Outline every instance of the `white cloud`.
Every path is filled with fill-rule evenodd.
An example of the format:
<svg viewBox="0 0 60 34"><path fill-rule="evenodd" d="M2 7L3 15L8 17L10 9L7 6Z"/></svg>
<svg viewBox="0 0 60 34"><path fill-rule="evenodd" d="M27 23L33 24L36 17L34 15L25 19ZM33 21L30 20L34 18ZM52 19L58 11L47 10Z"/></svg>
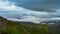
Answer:
<svg viewBox="0 0 60 34"><path fill-rule="evenodd" d="M8 1L0 1L0 11L1 9L0 13L2 11L5 11L5 14L23 14L32 15L30 14L37 15L47 15L47 13L45 12L39 12L30 10L20 7L19 7L15 5L13 5L15 4ZM12 12L11 13L11 11L12 11ZM2 12L2 13L3 13L4 12Z"/></svg>
<svg viewBox="0 0 60 34"><path fill-rule="evenodd" d="M1 9L7 10L14 11L18 10L16 11L21 10L24 9L22 7L18 7L14 5L15 4L8 1L0 1L0 9Z"/></svg>
<svg viewBox="0 0 60 34"><path fill-rule="evenodd" d="M0 15L3 16L7 16L5 17L10 16L14 15L13 16L16 14L18 14L22 13L20 14L32 15L33 14L34 15L38 15L42 14L42 13L33 11L31 10L25 9L21 7L19 7L15 5L13 5L15 4L10 2L6 1L8 2L0 1L0 10L4 12L1 12ZM37 16L24 16L24 17L20 19L12 18L8 18L8 20L21 21L27 21L37 23L41 22L38 20L40 19L35 17ZM18 17L20 16L19 14ZM45 14L46 14L47 13L45 13ZM44 13L43 13L43 14L44 14Z"/></svg>
<svg viewBox="0 0 60 34"><path fill-rule="evenodd" d="M53 18L49 18L49 17L51 17L51 15L58 15L60 12L59 11L54 13L40 12L39 11L32 11L32 10L29 10L22 7L19 7L14 4L14 2L12 3L8 1L0 1L0 16L6 16L8 18L8 20L14 20L14 21L30 21L30 22L38 23L39 24L40 21L45 21L45 20L56 20L56 19L58 20L58 19L60 20L58 17L57 18L54 18L54 17ZM21 15L22 15L22 18L21 19L15 19L18 17L20 18ZM14 16L14 17L17 16L16 18L8 18L8 17L11 17ZM44 18L44 17L47 17L47 18ZM26 17L25 15L27 15ZM33 16L33 15L35 15ZM41 18L41 17L43 17ZM48 18L48 19L47 18Z"/></svg>
<svg viewBox="0 0 60 34"><path fill-rule="evenodd" d="M13 18L8 18L8 20L17 21L22 21L27 22L31 22L39 24L40 23L39 18L37 18L33 16L25 16L21 19L17 19Z"/></svg>

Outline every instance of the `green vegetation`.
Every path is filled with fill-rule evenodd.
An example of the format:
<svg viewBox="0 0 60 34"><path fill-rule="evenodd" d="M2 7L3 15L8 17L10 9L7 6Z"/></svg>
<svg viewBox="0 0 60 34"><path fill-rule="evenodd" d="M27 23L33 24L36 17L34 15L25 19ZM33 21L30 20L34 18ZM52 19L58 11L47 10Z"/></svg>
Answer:
<svg viewBox="0 0 60 34"><path fill-rule="evenodd" d="M28 26L17 23L8 22L7 24L7 28L1 32L1 33L14 34L48 34L47 25L39 25L39 28L37 25L36 27L34 26L30 27L32 26Z"/></svg>
<svg viewBox="0 0 60 34"><path fill-rule="evenodd" d="M41 27L28 27L24 25L18 24L20 25L16 24L11 25L13 24L9 24L7 30L6 30L8 34L47 34L47 26L45 25L41 25Z"/></svg>
<svg viewBox="0 0 60 34"><path fill-rule="evenodd" d="M60 34L60 23L58 24L49 24L51 25L47 24L21 24L22 22L9 21L6 19L2 17L0 17L0 34Z"/></svg>
<svg viewBox="0 0 60 34"><path fill-rule="evenodd" d="M54 24L54 25L42 24L20 24L23 22L19 22L9 21L6 19L2 17L0 17L0 34L57 34L58 33L59 34L60 32L60 27L59 29L60 25L60 24L58 25ZM57 29L58 29L58 30L57 31Z"/></svg>
<svg viewBox="0 0 60 34"><path fill-rule="evenodd" d="M2 18L1 17L0 22L4 24L0 27L0 34L48 34L48 32L47 25L40 24L38 25L28 25L24 24L26 25L22 24L21 24L17 22L8 21L8 20Z"/></svg>

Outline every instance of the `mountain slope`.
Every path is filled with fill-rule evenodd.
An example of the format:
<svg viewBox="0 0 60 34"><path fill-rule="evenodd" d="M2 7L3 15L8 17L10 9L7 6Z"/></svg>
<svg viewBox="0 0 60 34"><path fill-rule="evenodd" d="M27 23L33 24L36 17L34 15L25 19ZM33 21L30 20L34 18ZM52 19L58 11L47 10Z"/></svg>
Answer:
<svg viewBox="0 0 60 34"><path fill-rule="evenodd" d="M3 25L0 25L1 26L0 28L2 29L0 29L0 34L48 34L48 31L47 31L47 25L39 25L35 27L35 26L31 25L30 26L22 24L16 22L8 21L8 20L2 17L0 17L0 23L3 23ZM3 25L4 25L4 26ZM3 28L2 28L3 27Z"/></svg>

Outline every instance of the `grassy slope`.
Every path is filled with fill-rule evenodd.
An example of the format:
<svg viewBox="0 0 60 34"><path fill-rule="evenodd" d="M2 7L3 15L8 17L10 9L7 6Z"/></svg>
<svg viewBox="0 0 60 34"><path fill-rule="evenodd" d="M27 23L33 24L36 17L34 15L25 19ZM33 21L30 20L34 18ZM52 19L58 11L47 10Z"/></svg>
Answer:
<svg viewBox="0 0 60 34"><path fill-rule="evenodd" d="M20 24L16 22L7 21L5 18L1 17L0 18L0 22L4 22L3 25L5 22L5 27L1 28L0 30L3 30L1 31L0 32L0 34L48 34L48 30L47 27L48 29L47 25L41 25L43 24L37 25L33 25L29 24L31 25L26 25Z"/></svg>
<svg viewBox="0 0 60 34"><path fill-rule="evenodd" d="M40 25L36 26L36 27L32 25L30 26L26 25L28 26L17 23L14 23L9 21L7 24L7 28L8 29L4 30L5 31L1 33L13 34L48 34L48 32L47 25Z"/></svg>
<svg viewBox="0 0 60 34"><path fill-rule="evenodd" d="M60 24L56 25L57 24L51 25L45 25L41 24L37 25L38 24L33 25L35 24L29 24L31 25L27 24L27 25L16 23L18 22L13 22L9 21L6 19L2 17L0 17L0 23L3 23L4 27L1 27L0 25L0 34L60 34Z"/></svg>

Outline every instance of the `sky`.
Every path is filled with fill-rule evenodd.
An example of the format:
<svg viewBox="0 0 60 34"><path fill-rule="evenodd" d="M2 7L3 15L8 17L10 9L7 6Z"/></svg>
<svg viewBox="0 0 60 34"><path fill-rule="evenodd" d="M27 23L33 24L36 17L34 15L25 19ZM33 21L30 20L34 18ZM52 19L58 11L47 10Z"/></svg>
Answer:
<svg viewBox="0 0 60 34"><path fill-rule="evenodd" d="M31 22L38 23L42 21L49 20L60 20L60 14L59 16L60 12L60 0L0 0L0 16L4 16L2 17L8 18L8 20L20 21L24 21Z"/></svg>

